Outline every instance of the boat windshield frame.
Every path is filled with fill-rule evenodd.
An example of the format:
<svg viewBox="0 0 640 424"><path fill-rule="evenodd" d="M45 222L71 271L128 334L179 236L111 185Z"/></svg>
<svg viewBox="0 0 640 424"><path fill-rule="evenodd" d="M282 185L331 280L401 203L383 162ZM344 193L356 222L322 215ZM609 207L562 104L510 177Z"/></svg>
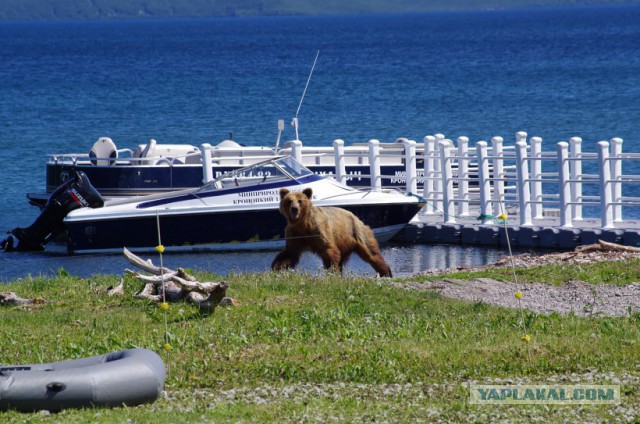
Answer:
<svg viewBox="0 0 640 424"><path fill-rule="evenodd" d="M254 185L258 185L267 182L279 181L286 180L286 181L295 180L315 174L292 157L287 155L263 161L227 172L220 176L206 183L195 191L198 193L208 191L213 191L233 187ZM278 172L273 174L266 174L259 171L260 168L266 168L267 164L271 169L275 168Z"/></svg>

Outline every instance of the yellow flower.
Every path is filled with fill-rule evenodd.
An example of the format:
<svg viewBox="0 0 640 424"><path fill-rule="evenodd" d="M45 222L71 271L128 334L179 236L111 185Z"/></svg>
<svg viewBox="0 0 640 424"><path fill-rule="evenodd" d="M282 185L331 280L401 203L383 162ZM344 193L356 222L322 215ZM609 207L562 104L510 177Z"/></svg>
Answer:
<svg viewBox="0 0 640 424"><path fill-rule="evenodd" d="M518 299L521 299L523 297L523 293L521 291L517 291L514 296Z"/></svg>
<svg viewBox="0 0 640 424"><path fill-rule="evenodd" d="M161 245L156 246L155 249L157 252L161 254L164 253L165 249L165 247L164 246L160 244Z"/></svg>
<svg viewBox="0 0 640 424"><path fill-rule="evenodd" d="M527 343L529 343L531 340L530 334L529 336L528 334L523 336L522 335L521 340Z"/></svg>
<svg viewBox="0 0 640 424"><path fill-rule="evenodd" d="M498 214L497 218L503 221L506 221L507 219L507 214L505 213L503 213L499 215Z"/></svg>
<svg viewBox="0 0 640 424"><path fill-rule="evenodd" d="M160 304L160 308L165 311L169 309L169 304L167 302L163 302L161 303Z"/></svg>
<svg viewBox="0 0 640 424"><path fill-rule="evenodd" d="M164 350L169 351L173 348L172 347L169 343L165 343L164 346Z"/></svg>

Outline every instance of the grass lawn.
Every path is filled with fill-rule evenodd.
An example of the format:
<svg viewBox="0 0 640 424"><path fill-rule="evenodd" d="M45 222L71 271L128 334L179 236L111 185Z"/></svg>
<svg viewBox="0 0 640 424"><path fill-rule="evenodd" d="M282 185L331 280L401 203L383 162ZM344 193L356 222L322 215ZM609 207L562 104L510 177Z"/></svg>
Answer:
<svg viewBox="0 0 640 424"><path fill-rule="evenodd" d="M160 353L169 369L164 395L153 404L130 408L66 410L56 414L0 412L1 422L329 422L430 422L518 420L539 421L631 421L640 414L640 314L633 312L623 318L592 318L524 313L531 343L523 343L519 311L448 299L434 293L391 288L382 280L324 275L318 277L295 272L230 275L223 278L231 284L227 294L241 301L241 306L217 309L213 315L204 318L189 304L172 304L167 314L171 351L164 351L164 313L157 305L132 297L142 285L125 276L125 296L109 297L103 291L120 280L121 276L96 276L85 280L61 272L54 278L33 277L3 285L2 291L16 291L20 296L45 298L48 303L24 307L0 308L0 364L48 362L94 355L132 347L145 347ZM621 404L606 406L544 406L473 405L469 403L469 382L529 384L619 384L621 389ZM639 269L638 261L598 263L598 282L621 284L631 268ZM521 280L542 281L552 275L555 283L562 283L561 271L545 267L524 272ZM195 272L201 281L219 281L222 277ZM592 277L597 271L581 270ZM488 275L508 280L509 276Z"/></svg>

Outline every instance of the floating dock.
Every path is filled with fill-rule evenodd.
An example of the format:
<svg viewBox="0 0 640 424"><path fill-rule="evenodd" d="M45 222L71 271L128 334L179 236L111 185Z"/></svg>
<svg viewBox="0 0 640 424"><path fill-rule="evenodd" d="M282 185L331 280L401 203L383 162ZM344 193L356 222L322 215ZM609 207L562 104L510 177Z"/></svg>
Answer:
<svg viewBox="0 0 640 424"><path fill-rule="evenodd" d="M522 249L573 249L578 246L597 243L598 240L636 247L640 247L640 222L627 220L618 228L601 228L600 219L585 219L573 222L573 227L561 227L558 218L549 217L536 221L531 225L519 225L519 216L512 214L507 216L506 222L494 217L491 223L483 223L471 217L464 221L459 219L457 223L443 223L443 216L420 213L395 237L393 241L419 243L476 245L498 247L505 247L510 243L511 247Z"/></svg>

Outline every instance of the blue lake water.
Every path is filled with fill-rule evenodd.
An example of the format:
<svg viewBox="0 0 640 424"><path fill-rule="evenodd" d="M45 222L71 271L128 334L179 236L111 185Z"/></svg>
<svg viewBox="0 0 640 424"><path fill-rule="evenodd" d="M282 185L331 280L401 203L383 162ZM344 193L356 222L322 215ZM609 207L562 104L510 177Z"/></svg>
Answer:
<svg viewBox="0 0 640 424"><path fill-rule="evenodd" d="M101 255L82 255L68 256L62 247L54 246L46 253L6 253L0 256L0 265L3 269L0 282L40 275L55 275L61 267L71 274L84 278L102 274L123 274L125 268L134 268L119 254ZM477 266L496 261L507 254L506 249L496 248L479 248L468 246L454 246L442 245L425 247L425 245L388 243L382 247L381 252L392 268L394 276L399 277L413 275L428 269L436 269ZM218 252L212 253L164 254L163 261L165 266L175 269L180 267L209 272L223 276L231 273L260 272L270 269L271 264L277 252L269 251L259 252ZM344 275L369 276L373 278L376 274L370 266L354 255L345 268ZM324 272L320 259L312 254L304 253L297 270L314 275ZM147 254L139 253L140 258L152 260L157 266L160 262L158 254Z"/></svg>
<svg viewBox="0 0 640 424"><path fill-rule="evenodd" d="M500 134L510 143L517 130L542 137L545 150L574 135L584 137L584 151L594 151L596 141L622 136L627 151L639 152L640 80L640 6L629 6L368 16L236 18L190 20L43 22L0 22L0 145L4 154L0 186L0 232L31 224L38 211L27 204L25 193L44 189L45 153L86 152L99 136L110 136L119 147L131 147L154 138L162 143L217 143L233 132L236 140L246 145L274 145L278 119L289 119L295 114L316 50L321 50L317 66L300 112L300 138L308 145L329 145L336 137L351 143L377 138L385 142L402 136L420 141L425 135L441 132L452 138L466 134L473 142ZM78 259L55 253L20 256L0 254L0 279L64 268L76 272L121 272L123 265L118 257ZM477 262L492 260L479 248L409 246L397 256L399 269L425 268L470 257ZM273 252L256 256L225 257L190 255L177 265L216 271L266 269ZM294 132L288 128L284 139L294 139ZM355 263L353 272L369 272ZM226 268L213 265L217 260L230 265ZM395 247L384 252L393 256Z"/></svg>

